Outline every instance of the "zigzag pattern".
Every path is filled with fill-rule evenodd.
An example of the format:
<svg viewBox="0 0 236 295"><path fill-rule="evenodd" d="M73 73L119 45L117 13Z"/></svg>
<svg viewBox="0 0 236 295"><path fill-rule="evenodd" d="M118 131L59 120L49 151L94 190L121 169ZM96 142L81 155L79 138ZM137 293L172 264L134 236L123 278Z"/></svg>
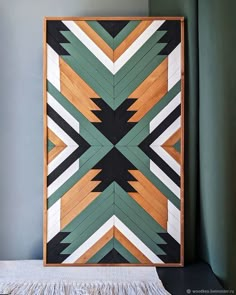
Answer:
<svg viewBox="0 0 236 295"><path fill-rule="evenodd" d="M115 264L119 263L150 264L180 263L181 229L180 209L181 205L181 152L180 148L181 136L181 48L180 21L167 20L114 21L54 20L47 20L47 27L47 121L48 155L47 198L47 235L45 263L50 264Z"/></svg>

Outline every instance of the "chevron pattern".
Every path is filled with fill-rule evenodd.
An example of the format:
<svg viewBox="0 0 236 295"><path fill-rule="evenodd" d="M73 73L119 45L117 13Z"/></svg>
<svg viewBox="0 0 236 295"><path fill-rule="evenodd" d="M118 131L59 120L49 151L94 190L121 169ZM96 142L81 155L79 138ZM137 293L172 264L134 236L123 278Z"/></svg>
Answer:
<svg viewBox="0 0 236 295"><path fill-rule="evenodd" d="M145 20L46 20L46 79L47 127L47 189L46 238L45 242L46 250L45 263L62 265L81 264L181 264L181 258L181 176L182 155L180 146L182 140L181 133L181 20L155 20L146 18Z"/></svg>

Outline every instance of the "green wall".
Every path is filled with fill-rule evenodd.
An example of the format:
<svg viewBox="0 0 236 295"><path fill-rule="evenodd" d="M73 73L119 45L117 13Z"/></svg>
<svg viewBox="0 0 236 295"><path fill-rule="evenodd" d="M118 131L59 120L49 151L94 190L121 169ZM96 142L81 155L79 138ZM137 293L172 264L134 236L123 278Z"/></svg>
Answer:
<svg viewBox="0 0 236 295"><path fill-rule="evenodd" d="M236 0L217 0L211 1L199 0L199 85L200 92L199 101L200 151L200 187L201 227L202 243L201 245L202 255L210 264L216 275L230 288L236 289L236 258L235 254L236 246L236 215L235 213L236 203L236 97L235 93L236 87L236 62L235 55L236 41L235 22Z"/></svg>
<svg viewBox="0 0 236 295"><path fill-rule="evenodd" d="M186 48L187 52L186 59L186 85L187 89L185 97L186 103L186 124L187 128L186 157L187 163L185 169L186 180L185 195L185 240L187 261L192 261L200 256L210 264L214 272L227 288L236 289L236 259L235 255L236 245L236 215L234 211L236 207L236 140L235 136L236 124L236 60L234 55L236 46L235 19L236 0L150 0L150 15L182 15L186 17Z"/></svg>

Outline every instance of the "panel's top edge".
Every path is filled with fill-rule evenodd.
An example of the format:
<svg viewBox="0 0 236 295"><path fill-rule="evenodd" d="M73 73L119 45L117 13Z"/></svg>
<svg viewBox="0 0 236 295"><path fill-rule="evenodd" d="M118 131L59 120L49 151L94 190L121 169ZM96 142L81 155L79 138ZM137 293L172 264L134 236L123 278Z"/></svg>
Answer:
<svg viewBox="0 0 236 295"><path fill-rule="evenodd" d="M167 17L163 16L154 16L150 17L146 16L147 17L139 16L133 16L127 17L129 16L124 17L120 16L109 17L99 16L95 17L83 16L79 17L67 16L66 17L60 16L56 17L50 16L45 16L44 19L45 21L54 20L71 20L75 21L82 20L177 20L184 21L184 17L182 16L171 16Z"/></svg>

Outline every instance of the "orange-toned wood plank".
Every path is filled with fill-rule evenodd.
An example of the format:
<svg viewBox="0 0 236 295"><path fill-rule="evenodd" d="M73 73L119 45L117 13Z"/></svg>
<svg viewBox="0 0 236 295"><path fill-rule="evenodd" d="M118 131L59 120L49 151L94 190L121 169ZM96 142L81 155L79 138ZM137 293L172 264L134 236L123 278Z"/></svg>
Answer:
<svg viewBox="0 0 236 295"><path fill-rule="evenodd" d="M146 90L150 88L153 83L166 71L167 71L168 65L168 58L166 58L148 77L130 94L128 98L139 98Z"/></svg>
<svg viewBox="0 0 236 295"><path fill-rule="evenodd" d="M159 202L151 193L138 182L136 181L129 181L129 184L134 187L137 192L148 202L152 205L155 210L163 217L163 221L167 220L168 216L167 211L167 198L166 200L166 204L164 205Z"/></svg>
<svg viewBox="0 0 236 295"><path fill-rule="evenodd" d="M47 180L47 176L48 168L47 170L48 158L48 148L47 143L48 145L47 128L47 57L47 22L45 18L44 20L43 31L43 150L44 154L43 159L43 198L44 202L43 203L43 262L44 266L46 264L47 250L47 209L48 211L47 204L47 198L48 196L47 191L47 187L48 183Z"/></svg>
<svg viewBox="0 0 236 295"><path fill-rule="evenodd" d="M100 110L100 109L90 98L94 96L87 96L84 92L80 84L80 82L81 78L66 64L64 62L61 58L60 60L60 64L61 70L60 75L61 89L61 93L90 121L93 122L100 122L100 119L90 110Z"/></svg>
<svg viewBox="0 0 236 295"><path fill-rule="evenodd" d="M122 42L114 51L114 61L116 61L130 46L150 25L153 22L150 20L146 20L141 22L140 23Z"/></svg>
<svg viewBox="0 0 236 295"><path fill-rule="evenodd" d="M100 119L95 116L93 112L91 112L87 105L86 107L85 104L82 100L82 96L78 97L80 96L75 95L75 92L67 87L63 87L63 83L61 83L61 92L76 108L91 122L101 122Z"/></svg>
<svg viewBox="0 0 236 295"><path fill-rule="evenodd" d="M160 98L163 93L165 93L166 94L168 90L168 84L167 77L168 73L166 70L151 86L150 88L145 91L145 93L138 98L129 110L138 110L143 107L152 100L154 99L158 102Z"/></svg>
<svg viewBox="0 0 236 295"><path fill-rule="evenodd" d="M80 201L77 205L73 204L72 209L69 213L62 218L61 219L61 229L62 229L67 225L77 216L91 203L100 195L100 192L89 192L91 193L87 194L85 198ZM64 208L60 209L63 210L63 209Z"/></svg>
<svg viewBox="0 0 236 295"><path fill-rule="evenodd" d="M145 210L148 214L152 216L154 220L158 223L165 229L167 229L167 214L166 212L166 217L163 217L160 213L160 212L155 209L152 203L150 203L142 196L138 193L134 193L130 192L128 194Z"/></svg>
<svg viewBox="0 0 236 295"><path fill-rule="evenodd" d="M157 16L153 17L148 16L144 17L137 16L133 17L131 16L125 17L115 16L109 17L103 16L99 16L87 17L89 16L83 17L73 17L69 16L71 17L45 17L45 19L46 21L51 20L58 20L62 21L67 20L73 21L78 20L76 21L87 20L92 20L96 21L101 20L109 21L107 20L113 21L117 20L118 21L124 20L128 21L135 20L166 20L178 20L184 22L184 17L180 16L168 17Z"/></svg>
<svg viewBox="0 0 236 295"><path fill-rule="evenodd" d="M170 156L174 158L180 165L181 163L181 154L177 151L176 150L174 147L168 146L162 146L165 151L170 154Z"/></svg>
<svg viewBox="0 0 236 295"><path fill-rule="evenodd" d="M82 201L96 186L100 184L101 181L89 181L83 188L72 195L70 195L70 199L68 201L68 199L66 200L62 198L61 203L61 216L62 218L70 212L75 206L76 205Z"/></svg>
<svg viewBox="0 0 236 295"><path fill-rule="evenodd" d="M66 200L62 198L61 203L61 218L65 217L70 211L86 197L96 186L100 184L101 181L89 181L84 187L73 195L70 195L70 200Z"/></svg>
<svg viewBox="0 0 236 295"><path fill-rule="evenodd" d="M55 146L48 154L48 163L49 163L54 159L64 150L66 146Z"/></svg>
<svg viewBox="0 0 236 295"><path fill-rule="evenodd" d="M159 85L154 91L151 90L149 94L151 94L145 97L145 101L135 114L127 121L129 122L137 122L144 117L147 112L152 109L152 107L156 105L163 97L167 92L167 88L165 84L161 89ZM151 98L149 97L152 95L153 95ZM135 103L138 102L137 100Z"/></svg>
<svg viewBox="0 0 236 295"><path fill-rule="evenodd" d="M91 169L68 191L65 193L61 199L61 200L64 204L71 200L71 199L75 193L78 193L83 187L87 185L87 183L91 181L101 170L102 169Z"/></svg>
<svg viewBox="0 0 236 295"><path fill-rule="evenodd" d="M168 70L164 71L158 79L156 79L150 87L131 105L128 110L133 111L140 110L138 109L142 108L152 99L160 96L160 92L163 92L164 90L164 93L168 91L168 79L167 74L168 76Z"/></svg>
<svg viewBox="0 0 236 295"><path fill-rule="evenodd" d="M152 182L151 182L138 170L129 170L129 172L136 178L138 182L139 181L146 190L149 191L152 197L153 198L157 199L159 203L160 203L164 206L166 206L167 202L167 198L154 186Z"/></svg>
<svg viewBox="0 0 236 295"><path fill-rule="evenodd" d="M133 111L137 110L137 112L127 121L130 122L137 122L142 118L143 118L148 111L159 101L160 101L163 96L168 92L168 73L167 68L159 77L159 78L155 80L147 90L130 106L129 111Z"/></svg>
<svg viewBox="0 0 236 295"><path fill-rule="evenodd" d="M163 148L165 146L171 146L175 145L176 142L181 139L181 128L179 128L175 133L162 144Z"/></svg>
<svg viewBox="0 0 236 295"><path fill-rule="evenodd" d="M61 146L66 147L66 144L54 133L51 129L47 128L47 136L50 141L56 146Z"/></svg>
<svg viewBox="0 0 236 295"><path fill-rule="evenodd" d="M60 75L61 77L61 89L68 88L72 94L76 97L77 101L79 99L81 103L85 107L86 107L90 110L100 110L100 109L90 98L84 91L80 84L79 83L75 83L75 79L74 81L73 78L63 72L62 71Z"/></svg>
<svg viewBox="0 0 236 295"><path fill-rule="evenodd" d="M118 230L115 226L114 235L114 236L124 247L125 248L134 256L142 263L144 264L151 263L151 261L138 249Z"/></svg>
<svg viewBox="0 0 236 295"><path fill-rule="evenodd" d="M113 60L113 50L98 34L88 25L86 21L75 21L75 22L86 34L106 55L112 60Z"/></svg>
<svg viewBox="0 0 236 295"><path fill-rule="evenodd" d="M85 263L92 257L102 248L112 239L113 235L113 228L111 228L105 235L90 248L78 259L77 259L75 263Z"/></svg>
<svg viewBox="0 0 236 295"><path fill-rule="evenodd" d="M80 87L80 90L84 92L85 93L87 97L94 98L99 98L99 96L84 80L75 72L71 68L61 57L59 61L60 63L60 68L61 72L62 72L68 75L68 76L72 78L75 76L76 76L76 85L77 83ZM73 79L72 80L73 82ZM75 81L74 82L75 84Z"/></svg>
<svg viewBox="0 0 236 295"><path fill-rule="evenodd" d="M63 88L67 87L70 90L81 100L86 103L85 106L86 106L90 109L99 110L99 109L95 103L91 100L90 99L94 93L93 91L86 91L86 87L85 89L83 85L86 82L82 83L82 81L83 81L79 75L67 64L62 60L64 59L60 59L60 79Z"/></svg>

